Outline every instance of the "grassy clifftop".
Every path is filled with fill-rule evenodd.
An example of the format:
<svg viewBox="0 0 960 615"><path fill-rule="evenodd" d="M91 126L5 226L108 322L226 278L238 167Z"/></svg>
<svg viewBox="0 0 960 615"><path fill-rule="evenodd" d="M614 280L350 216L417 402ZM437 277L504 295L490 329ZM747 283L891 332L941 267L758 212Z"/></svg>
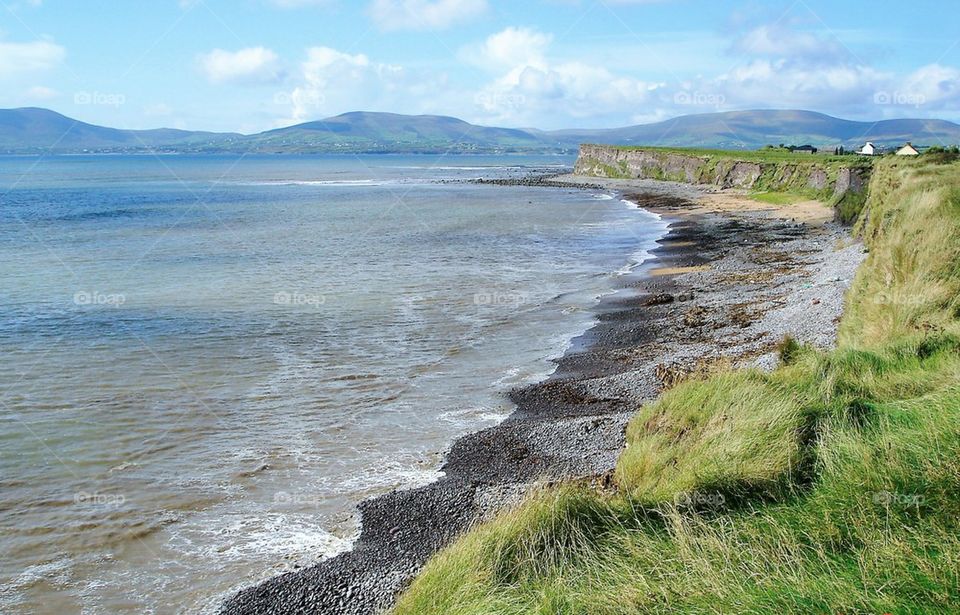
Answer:
<svg viewBox="0 0 960 615"><path fill-rule="evenodd" d="M838 218L845 222L854 221L863 205L872 162L868 157L813 155L774 150L746 151L595 145L582 145L576 167L576 174L621 179L642 178L748 189L760 195L787 195L824 201L836 209Z"/></svg>
<svg viewBox="0 0 960 615"><path fill-rule="evenodd" d="M396 606L396 614L567 614L836 612L849 613L944 613L960 611L960 165L883 159L874 171L866 205L857 227L871 251L850 292L838 347L830 353L785 344L782 367L773 372L731 371L679 384L651 406L639 409L628 430L628 445L618 463L615 489L602 491L578 484L546 490L516 510L478 528L435 557Z"/></svg>

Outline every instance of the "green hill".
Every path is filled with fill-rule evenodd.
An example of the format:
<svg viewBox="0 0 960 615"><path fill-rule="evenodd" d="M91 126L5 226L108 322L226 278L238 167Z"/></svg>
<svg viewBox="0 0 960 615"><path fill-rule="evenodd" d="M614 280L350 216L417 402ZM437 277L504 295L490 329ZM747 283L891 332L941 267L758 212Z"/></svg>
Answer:
<svg viewBox="0 0 960 615"><path fill-rule="evenodd" d="M0 110L0 152L81 152L85 150L94 151L129 151L153 148L191 148L224 144L240 136L235 134L185 131L172 129L138 130L123 130L98 126L78 121L50 110L37 108Z"/></svg>
<svg viewBox="0 0 960 615"><path fill-rule="evenodd" d="M767 144L810 144L831 150L838 144L849 148L862 145L867 141L886 146L901 145L908 141L924 145L953 144L960 143L960 126L943 120L901 119L864 122L845 120L814 112L789 110L753 110L681 116L662 122L604 131L564 131L548 133L559 141L576 140L583 142L623 145L628 144L679 147L700 147L722 149L755 149Z"/></svg>
<svg viewBox="0 0 960 615"><path fill-rule="evenodd" d="M243 144L260 150L293 151L332 150L394 151L433 150L442 151L451 148L465 151L499 149L535 150L544 149L545 145L537 136L523 130L477 126L452 117L424 115L412 116L384 113L353 112L322 120L270 131L249 137Z"/></svg>
<svg viewBox="0 0 960 615"><path fill-rule="evenodd" d="M682 147L699 147L743 150L756 149L768 144L811 144L828 150L839 144L851 149L869 140L885 147L911 141L918 145L960 144L960 125L940 120L916 119L885 120L877 122L856 122L807 111L753 110L683 116L659 123L601 130L569 130L551 131L480 126L451 117L426 115L414 116L387 113L355 112L252 135L187 131L168 129L144 130L121 130L84 123L42 108L0 110L0 152L16 153L55 152L125 152L148 151L267 153L433 153L442 152L465 153L573 153L581 143Z"/></svg>

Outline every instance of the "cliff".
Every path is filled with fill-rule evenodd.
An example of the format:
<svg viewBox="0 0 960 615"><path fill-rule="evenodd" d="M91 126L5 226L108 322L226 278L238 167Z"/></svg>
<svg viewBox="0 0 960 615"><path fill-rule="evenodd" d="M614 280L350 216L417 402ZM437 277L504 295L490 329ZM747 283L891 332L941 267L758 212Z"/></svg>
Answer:
<svg viewBox="0 0 960 615"><path fill-rule="evenodd" d="M863 158L768 152L733 152L629 147L587 144L581 146L575 169L576 175L628 179L652 179L767 192L786 192L808 196L831 204L837 210L837 219L852 223L864 204L871 163Z"/></svg>

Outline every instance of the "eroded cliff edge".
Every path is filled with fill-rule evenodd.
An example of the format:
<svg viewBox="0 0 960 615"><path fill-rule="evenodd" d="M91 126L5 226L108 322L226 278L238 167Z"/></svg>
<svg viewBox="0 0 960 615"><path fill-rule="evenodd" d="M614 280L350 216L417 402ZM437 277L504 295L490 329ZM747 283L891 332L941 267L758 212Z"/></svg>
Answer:
<svg viewBox="0 0 960 615"><path fill-rule="evenodd" d="M808 196L825 202L834 207L838 221L847 222L854 220L865 202L867 185L872 165L868 159L850 156L818 156L806 154L783 155L779 153L753 152L713 152L701 150L678 150L590 144L581 145L575 168L575 175L622 179L650 179L767 192L785 192Z"/></svg>

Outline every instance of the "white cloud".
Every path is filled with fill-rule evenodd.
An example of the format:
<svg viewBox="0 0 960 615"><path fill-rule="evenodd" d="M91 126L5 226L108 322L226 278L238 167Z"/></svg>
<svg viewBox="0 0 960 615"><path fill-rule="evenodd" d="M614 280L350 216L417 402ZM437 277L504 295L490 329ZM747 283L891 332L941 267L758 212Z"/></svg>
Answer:
<svg viewBox="0 0 960 615"><path fill-rule="evenodd" d="M494 77L474 95L475 111L479 116L474 118L484 122L553 127L561 125L571 118L598 120L628 116L655 98L664 84L646 81L612 71L599 64L578 60L561 60L550 57L552 35L532 29L511 27L489 36L481 45L464 48L459 55L489 72Z"/></svg>
<svg viewBox="0 0 960 615"><path fill-rule="evenodd" d="M778 59L755 59L699 86L706 92L715 92L722 96L726 103L737 107L752 106L771 106L820 109L831 107L856 106L872 99L875 92L884 87L890 76L867 66L854 63L843 63L813 66L782 58Z"/></svg>
<svg viewBox="0 0 960 615"><path fill-rule="evenodd" d="M35 86L28 89L26 93L27 98L31 100L49 100L57 97L61 94L57 90L44 86Z"/></svg>
<svg viewBox="0 0 960 615"><path fill-rule="evenodd" d="M509 27L504 30L487 38L480 50L482 63L497 66L518 66L522 65L545 66L544 56L546 51L553 39L552 35L542 33L533 29Z"/></svg>
<svg viewBox="0 0 960 615"><path fill-rule="evenodd" d="M306 50L306 56L297 75L290 76L293 88L275 93L272 100L273 108L284 115L275 115L274 126L282 126L321 119L349 111L377 111L412 114L432 114L457 115L472 103L474 94L451 84L446 74L435 70L410 68L380 61L361 53L354 54L327 47L314 47Z"/></svg>
<svg viewBox="0 0 960 615"><path fill-rule="evenodd" d="M549 34L526 28L508 28L487 38L483 43L463 48L460 58L486 71L491 78L476 96L475 107L482 122L541 126L614 125L640 119L646 121L670 116L755 107L793 107L863 114L883 89L895 87L892 75L862 62L835 38L779 26L760 26L725 44L738 64L726 70L719 70L703 75L690 75L685 79L668 74L653 80L642 77L651 71L639 72L628 67L644 62L615 62L594 57L580 50L574 58L558 56ZM901 87L914 91L922 91L928 100L960 98L960 82L951 70L935 66Z"/></svg>
<svg viewBox="0 0 960 615"><path fill-rule="evenodd" d="M938 64L932 64L921 67L907 76L901 85L890 96L890 102L919 106L928 106L935 109L940 109L950 106L954 111L960 102L960 72L957 68L945 66Z"/></svg>
<svg viewBox="0 0 960 615"><path fill-rule="evenodd" d="M485 13L489 7L487 0L374 0L368 9L368 13L378 27L383 30L438 30L447 28L457 23L467 21Z"/></svg>
<svg viewBox="0 0 960 615"><path fill-rule="evenodd" d="M780 24L755 27L734 40L728 50L740 63L724 72L683 82L673 102L683 101L674 108L674 114L681 114L756 107L775 107L819 110L843 117L861 118L925 116L944 110L956 112L960 103L960 69L936 64L924 66L906 75L893 73L874 66L834 35L799 30Z"/></svg>
<svg viewBox="0 0 960 615"><path fill-rule="evenodd" d="M587 119L594 120L625 116L649 103L663 84L643 81L632 77L616 74L602 67L581 62L565 62L542 67L530 65L516 67L486 87L487 95L481 95L478 100L486 113L490 114L490 120L518 124L559 126L567 118Z"/></svg>
<svg viewBox="0 0 960 615"><path fill-rule="evenodd" d="M0 42L0 77L51 69L61 64L67 54L64 48L52 42L43 40L24 43Z"/></svg>
<svg viewBox="0 0 960 615"><path fill-rule="evenodd" d="M647 79L654 54L642 47L621 58L579 48L574 51L555 43L553 34L532 28L508 27L459 50L463 73L451 84L446 75L434 69L398 66L358 53L349 53L326 47L309 48L297 74L290 77L291 86L274 97L283 114L277 125L314 120L348 111L361 110L454 115L479 124L549 128L613 126L661 120L672 116L737 109L769 107L814 109L845 117L923 115L923 109L956 109L960 103L960 69L933 64L906 75L895 75L860 61L854 53L824 35L769 26L752 29L736 39L713 39L708 46L718 57L698 75L691 66L678 78L662 70L655 79ZM894 106L902 99L918 109L913 113ZM875 102L885 97L894 101L882 107ZM737 64L724 70L724 58ZM928 106L913 105L918 99Z"/></svg>
<svg viewBox="0 0 960 615"><path fill-rule="evenodd" d="M220 49L215 49L210 52L199 57L200 69L209 81L213 83L258 84L279 82L283 75L279 67L279 56L271 50L263 47L252 47L233 52Z"/></svg>
<svg viewBox="0 0 960 615"><path fill-rule="evenodd" d="M720 111L728 109L756 107L801 108L858 114L869 105L877 92L888 86L892 76L863 62L835 37L813 32L797 30L780 24L755 27L734 39L728 49L736 65L713 76L701 76L680 83L673 97L674 114Z"/></svg>
<svg viewBox="0 0 960 615"><path fill-rule="evenodd" d="M398 105L395 97L406 89L405 70L399 66L371 61L366 55L345 53L328 47L314 47L307 50L307 57L301 65L301 83L290 92L282 92L276 97L276 101L290 106L290 121L299 122L320 119L330 114L361 109L372 109L387 99Z"/></svg>
<svg viewBox="0 0 960 615"><path fill-rule="evenodd" d="M779 25L761 25L749 31L734 42L733 48L735 52L751 56L786 58L811 64L827 64L851 60L855 57L834 37L827 37L809 32L795 30Z"/></svg>

